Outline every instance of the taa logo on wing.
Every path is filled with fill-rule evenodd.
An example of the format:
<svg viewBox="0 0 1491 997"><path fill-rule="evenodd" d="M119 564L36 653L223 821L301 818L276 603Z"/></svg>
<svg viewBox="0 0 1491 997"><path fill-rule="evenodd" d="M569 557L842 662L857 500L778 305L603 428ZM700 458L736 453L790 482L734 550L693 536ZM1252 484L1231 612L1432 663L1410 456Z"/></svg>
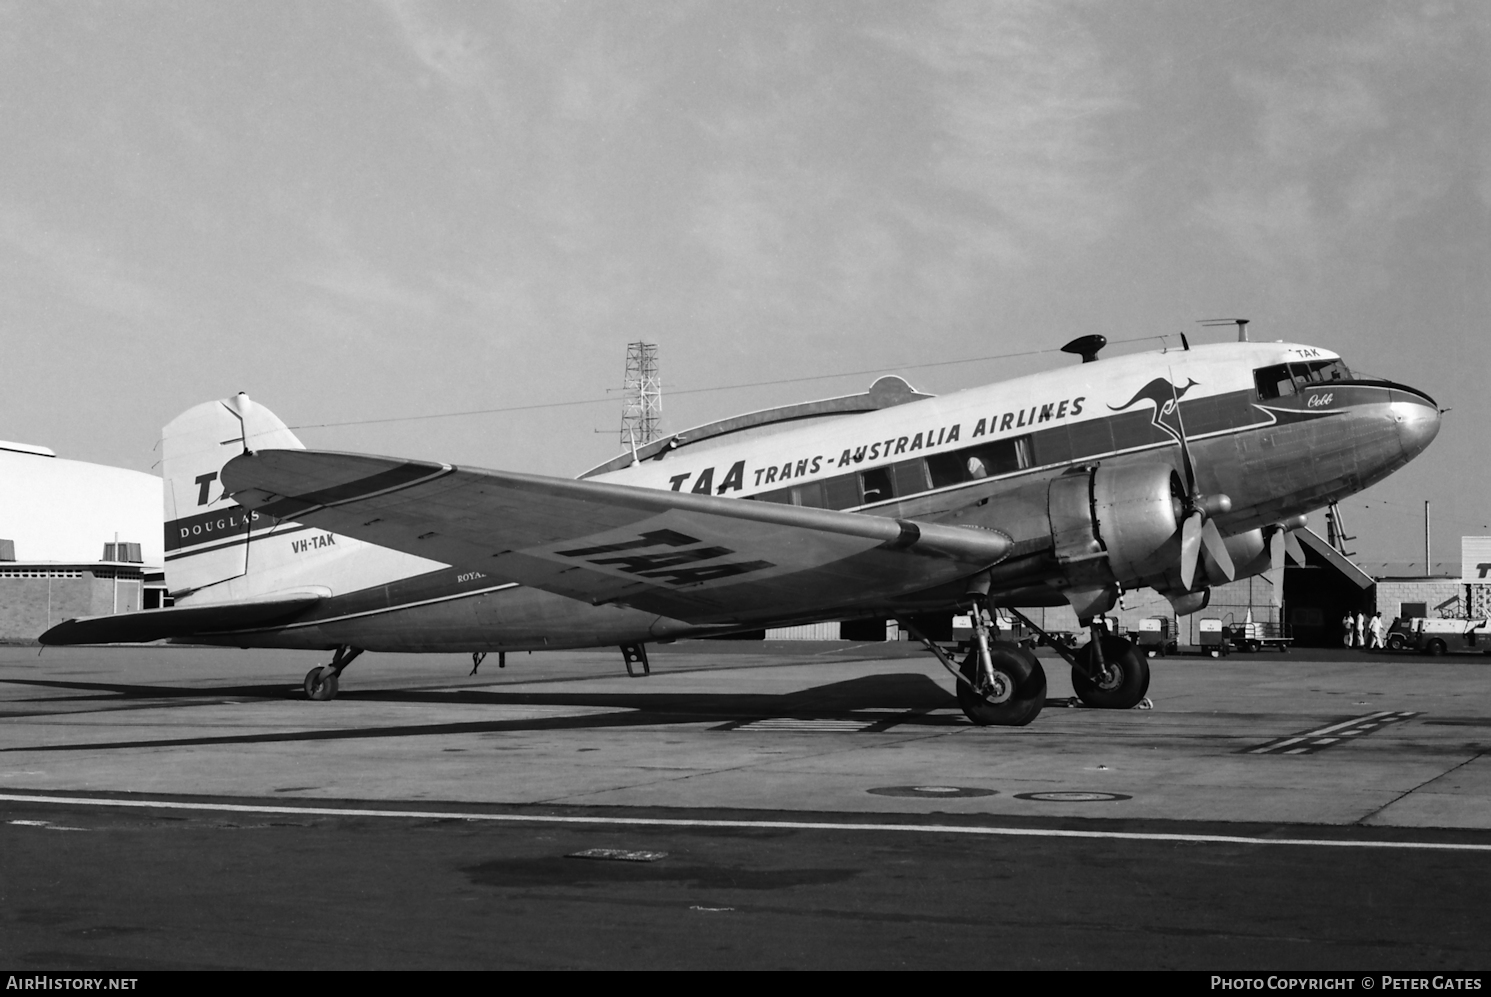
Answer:
<svg viewBox="0 0 1491 997"><path fill-rule="evenodd" d="M705 541L667 529L644 532L637 539L610 544L556 552L560 557L583 558L589 563L651 580L665 581L675 586L710 581L774 567L774 563L763 560L717 563L702 565L698 563L736 554L734 550L718 546L689 547ZM594 557L598 554L617 555L605 557Z"/></svg>

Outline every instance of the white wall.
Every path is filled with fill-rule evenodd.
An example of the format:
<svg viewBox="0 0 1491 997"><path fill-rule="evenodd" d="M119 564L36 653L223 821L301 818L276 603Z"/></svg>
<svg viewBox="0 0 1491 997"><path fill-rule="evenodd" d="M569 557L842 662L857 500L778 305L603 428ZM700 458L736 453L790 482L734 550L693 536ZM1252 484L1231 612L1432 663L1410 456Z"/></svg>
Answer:
<svg viewBox="0 0 1491 997"><path fill-rule="evenodd" d="M1432 618L1443 616L1466 618L1469 608L1465 602L1466 587L1459 579L1445 578L1394 579L1378 579L1376 586L1376 607L1388 622L1402 615L1402 603L1407 602L1422 602L1426 604L1427 615Z"/></svg>
<svg viewBox="0 0 1491 997"><path fill-rule="evenodd" d="M840 640L840 624L835 622L781 628L767 629L765 640Z"/></svg>
<svg viewBox="0 0 1491 997"><path fill-rule="evenodd" d="M17 560L93 562L102 558L104 543L115 540L141 543L145 566L157 568L163 566L162 479L132 470L0 449L0 538L14 540Z"/></svg>

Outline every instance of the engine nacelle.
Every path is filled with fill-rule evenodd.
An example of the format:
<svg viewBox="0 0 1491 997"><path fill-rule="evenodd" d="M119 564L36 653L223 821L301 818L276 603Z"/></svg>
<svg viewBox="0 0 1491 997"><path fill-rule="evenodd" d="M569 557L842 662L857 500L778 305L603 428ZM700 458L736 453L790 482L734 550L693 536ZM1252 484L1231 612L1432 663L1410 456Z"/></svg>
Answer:
<svg viewBox="0 0 1491 997"><path fill-rule="evenodd" d="M1270 551L1262 529L1255 529L1247 532L1225 537L1224 542L1234 566L1234 579L1246 578L1265 573L1270 570L1272 561Z"/></svg>
<svg viewBox="0 0 1491 997"><path fill-rule="evenodd" d="M1168 465L1146 464L1115 467L1099 467L1061 476L1049 483L1048 510L1055 553L1072 590L1106 589L1115 582L1131 582L1163 574L1179 560L1179 533L1184 513L1184 490L1177 472Z"/></svg>
<svg viewBox="0 0 1491 997"><path fill-rule="evenodd" d="M1055 478L1030 482L1000 494L998 505L972 505L948 520L997 528L1013 536L1017 548L1030 552L990 569L992 585L1005 591L1005 605L1039 605L1058 591L1082 619L1108 613L1116 603L1120 588L1152 587L1172 601L1181 616L1205 607L1209 586L1227 581L1204 550L1190 590L1180 584L1181 531L1187 508L1187 495L1179 473L1169 464L1146 463L1074 468ZM1224 540L1242 578L1266 569L1269 560L1262 531L1257 530ZM1049 571L1045 584L1027 588L1032 569Z"/></svg>
<svg viewBox="0 0 1491 997"><path fill-rule="evenodd" d="M1198 591L1183 592L1165 591L1161 593L1169 600L1177 616L1187 616L1206 608L1209 603L1211 592L1210 588L1203 588Z"/></svg>

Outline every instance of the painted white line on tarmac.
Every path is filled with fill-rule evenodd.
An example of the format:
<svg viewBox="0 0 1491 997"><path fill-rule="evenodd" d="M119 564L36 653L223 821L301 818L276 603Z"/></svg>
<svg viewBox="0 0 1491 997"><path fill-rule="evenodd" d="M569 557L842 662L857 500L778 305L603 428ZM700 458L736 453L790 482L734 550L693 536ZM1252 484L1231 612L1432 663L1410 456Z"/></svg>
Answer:
<svg viewBox="0 0 1491 997"><path fill-rule="evenodd" d="M61 805L265 814L290 814L341 817L462 820L476 822L724 828L744 828L956 834L979 836L1090 839L1215 844L1278 845L1336 848L1393 849L1491 853L1491 844L1448 843L1420 841L1366 841L1253 837L1221 835L1103 831L923 824L898 824L810 821L657 818L614 816L575 816L500 814L451 811L428 811L258 805L108 799L13 794L0 794L0 801Z"/></svg>
<svg viewBox="0 0 1491 997"><path fill-rule="evenodd" d="M1368 722L1376 722L1378 718L1384 718L1391 715L1391 711L1381 711L1355 718L1299 735L1301 737L1311 737L1325 735L1344 728Z"/></svg>

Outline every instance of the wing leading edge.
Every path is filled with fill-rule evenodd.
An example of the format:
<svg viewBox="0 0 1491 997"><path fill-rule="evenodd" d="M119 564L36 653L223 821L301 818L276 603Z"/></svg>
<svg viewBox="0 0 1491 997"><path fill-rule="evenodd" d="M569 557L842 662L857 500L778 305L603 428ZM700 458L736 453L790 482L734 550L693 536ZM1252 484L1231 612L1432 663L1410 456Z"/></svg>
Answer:
<svg viewBox="0 0 1491 997"><path fill-rule="evenodd" d="M222 470L223 485L242 506L595 604L616 603L690 622L735 622L801 616L820 610L866 606L973 574L998 562L1009 552L1010 538L996 531L682 493L360 455L298 450L271 450L234 457Z"/></svg>

